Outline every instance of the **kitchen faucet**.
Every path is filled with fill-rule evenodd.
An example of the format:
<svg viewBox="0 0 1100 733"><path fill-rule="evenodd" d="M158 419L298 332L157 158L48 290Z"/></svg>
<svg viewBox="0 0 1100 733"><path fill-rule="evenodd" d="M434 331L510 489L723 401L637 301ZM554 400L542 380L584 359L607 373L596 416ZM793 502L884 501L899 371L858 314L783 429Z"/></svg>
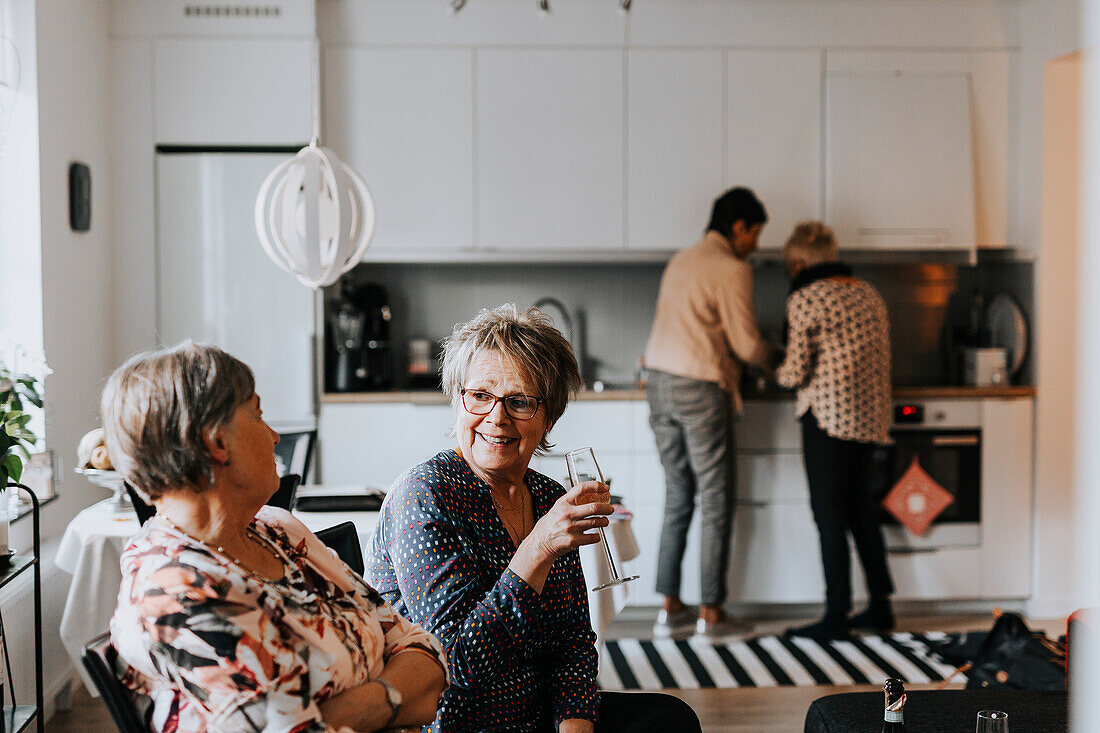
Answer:
<svg viewBox="0 0 1100 733"><path fill-rule="evenodd" d="M553 319L555 327L560 331L572 347L582 378L584 377L584 353L579 324L576 324L569 311L563 303L555 298L549 297L544 297L533 303L533 307L542 310Z"/></svg>

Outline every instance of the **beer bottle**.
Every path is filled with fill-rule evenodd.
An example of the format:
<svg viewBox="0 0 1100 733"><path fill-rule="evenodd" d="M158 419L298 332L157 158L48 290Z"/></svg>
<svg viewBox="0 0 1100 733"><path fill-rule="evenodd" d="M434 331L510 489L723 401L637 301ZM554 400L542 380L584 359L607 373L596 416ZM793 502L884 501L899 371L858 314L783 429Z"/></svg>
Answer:
<svg viewBox="0 0 1100 733"><path fill-rule="evenodd" d="M884 683L884 720L881 733L904 733L905 729L904 720L904 709L906 698L902 680L891 678Z"/></svg>

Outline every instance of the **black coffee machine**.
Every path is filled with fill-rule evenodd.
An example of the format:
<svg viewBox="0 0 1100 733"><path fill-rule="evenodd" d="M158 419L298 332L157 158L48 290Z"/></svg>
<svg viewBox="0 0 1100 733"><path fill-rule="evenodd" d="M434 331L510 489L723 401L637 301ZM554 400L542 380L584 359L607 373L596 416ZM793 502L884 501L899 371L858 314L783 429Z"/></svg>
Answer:
<svg viewBox="0 0 1100 733"><path fill-rule="evenodd" d="M385 389L393 386L393 350L390 338L390 324L392 316L387 293L381 285L375 283L351 284L345 281L340 285L338 297L328 302L326 318L326 392L353 392Z"/></svg>

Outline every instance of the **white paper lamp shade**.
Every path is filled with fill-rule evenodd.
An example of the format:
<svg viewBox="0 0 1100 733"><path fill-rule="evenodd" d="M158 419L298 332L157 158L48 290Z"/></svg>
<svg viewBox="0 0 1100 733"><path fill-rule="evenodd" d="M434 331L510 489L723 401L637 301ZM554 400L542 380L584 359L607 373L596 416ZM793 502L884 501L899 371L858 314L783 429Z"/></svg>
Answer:
<svg viewBox="0 0 1100 733"><path fill-rule="evenodd" d="M255 222L261 245L274 263L309 287L318 288L332 284L345 272L356 265L369 245L375 226L375 209L367 186L351 167L344 163L329 149L311 144L291 159L276 167L261 186L255 205Z"/></svg>

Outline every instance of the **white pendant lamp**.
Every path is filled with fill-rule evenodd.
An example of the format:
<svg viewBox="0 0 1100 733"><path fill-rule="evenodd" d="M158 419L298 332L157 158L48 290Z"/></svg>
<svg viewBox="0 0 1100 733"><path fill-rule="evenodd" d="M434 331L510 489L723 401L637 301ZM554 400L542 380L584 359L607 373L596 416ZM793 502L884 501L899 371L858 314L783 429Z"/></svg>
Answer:
<svg viewBox="0 0 1100 733"><path fill-rule="evenodd" d="M329 149L319 146L319 91L315 88L313 107L313 140L291 159L277 166L263 182L256 200L255 222L258 235L265 252L276 265L295 276L303 284L314 289L330 285L359 262L370 242L375 226L375 209L369 190L360 176ZM319 49L315 40L314 57L315 69L314 82L318 87Z"/></svg>

